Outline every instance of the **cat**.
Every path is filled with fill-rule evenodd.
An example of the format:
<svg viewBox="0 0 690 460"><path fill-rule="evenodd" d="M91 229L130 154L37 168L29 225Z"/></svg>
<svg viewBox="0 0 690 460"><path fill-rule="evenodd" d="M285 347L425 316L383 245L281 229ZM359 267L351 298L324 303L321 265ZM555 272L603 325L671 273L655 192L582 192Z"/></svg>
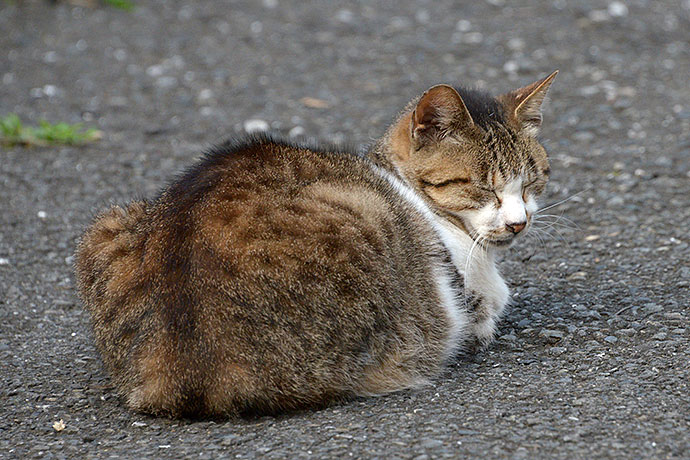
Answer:
<svg viewBox="0 0 690 460"><path fill-rule="evenodd" d="M427 384L458 351L475 343L486 347L494 337L495 324L508 302L509 291L495 265L495 253L527 231L550 172L546 153L536 137L542 121L541 105L556 73L496 98L481 92L437 84L411 102L367 154L302 146L263 136L228 142L211 149L204 158L168 185L155 200L134 201L124 207L115 206L96 218L79 242L75 260L79 296L90 313L95 341L105 364L127 406L136 411L172 417L222 417L249 414L269 414L319 407L358 396L378 395Z"/></svg>

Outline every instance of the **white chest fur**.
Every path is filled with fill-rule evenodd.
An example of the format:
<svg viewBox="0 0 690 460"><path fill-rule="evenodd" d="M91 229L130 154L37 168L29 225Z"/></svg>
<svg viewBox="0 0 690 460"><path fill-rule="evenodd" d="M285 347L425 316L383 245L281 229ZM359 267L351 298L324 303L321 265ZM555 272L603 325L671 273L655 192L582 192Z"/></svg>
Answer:
<svg viewBox="0 0 690 460"><path fill-rule="evenodd" d="M451 254L456 269L464 276L466 293L478 295L498 308L503 308L508 301L509 293L508 289L496 266L495 257L495 250L491 248L485 248L475 243L467 234L442 218L436 218L438 225L444 227L449 238L441 238Z"/></svg>
<svg viewBox="0 0 690 460"><path fill-rule="evenodd" d="M494 251L474 244L473 240L463 231L435 214L418 194L410 187L384 169L372 166L375 172L387 180L402 197L411 204L426 218L436 231L442 243L448 250L456 270L464 276L465 294L451 303L447 295L443 295L445 308L456 321L464 322L464 318L460 318L461 312L467 311L460 304L473 297L479 304L474 306L474 319L471 326L475 335L483 345L492 340L496 321L508 303L509 291L496 266ZM449 290L447 276L439 276L437 283L441 292ZM458 324L456 329L464 329L463 325Z"/></svg>

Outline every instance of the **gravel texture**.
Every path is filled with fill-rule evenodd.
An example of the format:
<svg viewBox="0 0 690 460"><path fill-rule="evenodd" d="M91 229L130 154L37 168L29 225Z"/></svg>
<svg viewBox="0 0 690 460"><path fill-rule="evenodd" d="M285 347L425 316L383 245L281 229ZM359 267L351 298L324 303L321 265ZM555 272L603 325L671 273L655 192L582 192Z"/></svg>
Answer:
<svg viewBox="0 0 690 460"><path fill-rule="evenodd" d="M688 224L690 220L690 1L471 1L319 2L275 0L218 2L137 1L134 12L25 0L0 2L0 116L15 111L26 121L81 122L104 131L103 141L82 147L1 148L0 162L0 458L216 458L525 458L690 458L690 280ZM95 212L113 203L152 193L214 142L257 129L363 146L378 136L407 100L437 82L463 83L501 92L529 83L557 68L561 70L545 109L544 137L551 151L553 175L544 203L570 199L546 213L563 217L505 253L501 266L514 291L512 308L500 327L500 338L486 353L458 359L433 385L422 390L356 401L320 411L241 420L192 422L152 418L125 411L103 371L89 334L88 319L76 299L71 264L76 239Z"/></svg>

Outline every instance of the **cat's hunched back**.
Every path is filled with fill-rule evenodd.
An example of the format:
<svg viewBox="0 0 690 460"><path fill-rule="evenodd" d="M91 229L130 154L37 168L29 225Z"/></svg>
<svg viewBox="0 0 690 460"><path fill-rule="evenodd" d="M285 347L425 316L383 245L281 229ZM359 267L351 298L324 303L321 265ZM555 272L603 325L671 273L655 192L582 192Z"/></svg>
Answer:
<svg viewBox="0 0 690 460"><path fill-rule="evenodd" d="M78 277L83 299L91 311L96 342L111 373L132 409L177 416L231 414L249 411L271 412L326 404L351 395L384 393L424 383L456 346L462 323L448 315L435 280L447 255L433 234L433 230L384 178L372 173L372 165L354 154L318 152L263 137L214 149L196 166L171 184L154 202L134 202L126 208L115 207L97 219L82 239L78 254Z"/></svg>
<svg viewBox="0 0 690 460"><path fill-rule="evenodd" d="M143 412L174 416L212 416L276 412L323 405L352 396L381 394L425 384L457 350L470 341L486 347L494 337L495 325L509 300L508 288L495 265L495 252L511 243L528 228L549 175L547 155L536 136L542 121L540 106L556 73L532 84L495 98L480 92L438 84L410 103L366 157L334 150L322 151L263 136L213 147L202 160L167 186L157 198L114 207L97 217L81 239L75 259L79 294L91 315L96 344L116 386L130 408Z"/></svg>

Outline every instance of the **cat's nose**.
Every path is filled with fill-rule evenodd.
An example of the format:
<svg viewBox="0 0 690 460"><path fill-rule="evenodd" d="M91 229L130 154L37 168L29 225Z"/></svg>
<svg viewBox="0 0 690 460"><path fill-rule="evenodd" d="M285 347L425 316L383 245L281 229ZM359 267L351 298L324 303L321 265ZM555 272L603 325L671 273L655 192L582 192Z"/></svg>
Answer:
<svg viewBox="0 0 690 460"><path fill-rule="evenodd" d="M522 231L526 226L526 222L524 220L523 222L513 223L506 224L506 226L512 233L516 234Z"/></svg>

